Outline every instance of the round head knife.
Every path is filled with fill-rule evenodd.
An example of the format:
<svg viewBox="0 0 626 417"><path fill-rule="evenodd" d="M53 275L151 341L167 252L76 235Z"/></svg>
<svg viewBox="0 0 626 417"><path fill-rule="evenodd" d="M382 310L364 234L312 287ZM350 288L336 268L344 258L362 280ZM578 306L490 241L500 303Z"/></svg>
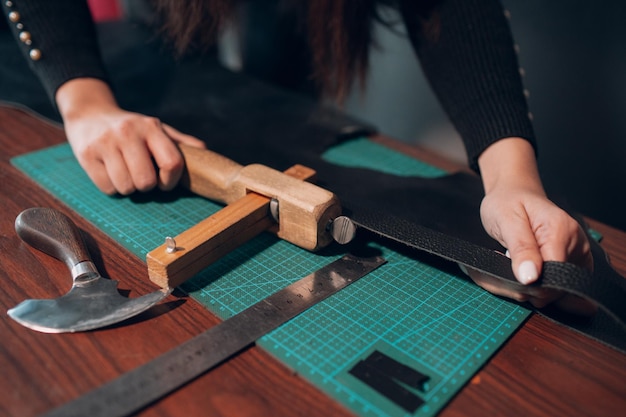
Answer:
<svg viewBox="0 0 626 417"><path fill-rule="evenodd" d="M124 297L117 291L117 282L101 277L92 261L79 229L69 218L60 212L49 208L32 208L24 211L16 218L15 227L20 238L31 246L64 262L72 272L73 285L69 292L57 299L28 299L8 311L8 315L20 324L37 331L55 333L85 331L108 326L130 318L150 308L171 293L172 289L164 289L132 299Z"/></svg>

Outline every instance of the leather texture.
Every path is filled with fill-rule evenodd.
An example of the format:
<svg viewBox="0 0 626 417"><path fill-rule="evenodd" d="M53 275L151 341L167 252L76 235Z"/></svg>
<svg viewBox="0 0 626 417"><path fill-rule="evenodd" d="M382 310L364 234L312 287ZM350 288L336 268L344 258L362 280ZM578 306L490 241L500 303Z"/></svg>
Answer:
<svg viewBox="0 0 626 417"><path fill-rule="evenodd" d="M137 27L121 24L101 25L103 51L119 101L125 108L156 116L181 130L205 140L210 148L243 164L261 163L282 171L297 162L318 170L318 184L336 193L342 201L345 213L364 229L401 245L477 269L501 279L504 285L519 286L512 273L510 262L503 254L504 249L484 232L479 217L479 207L483 194L479 177L465 173L457 173L434 179L396 176L366 169L336 166L322 159L324 151L343 140L376 132L374 127L331 108L321 106L308 98L282 91L242 75L222 69L214 57L193 57L178 61L172 60L161 45ZM626 352L626 280L611 267L601 247L593 243L595 268L593 276L575 265L547 261L539 285L568 291L597 302L601 311L592 318L581 319L543 308L540 313ZM0 51L8 65L0 65L0 75L11 84L0 89L0 99L21 103L47 117L58 120L58 115L35 82L12 39L3 36L0 42Z"/></svg>

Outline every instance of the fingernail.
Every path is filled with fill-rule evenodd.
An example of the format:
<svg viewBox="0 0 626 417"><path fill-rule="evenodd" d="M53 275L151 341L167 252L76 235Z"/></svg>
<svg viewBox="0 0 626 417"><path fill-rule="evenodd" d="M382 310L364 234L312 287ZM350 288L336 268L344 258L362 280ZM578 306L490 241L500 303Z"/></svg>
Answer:
<svg viewBox="0 0 626 417"><path fill-rule="evenodd" d="M458 263L458 265L460 269L464 274L469 276L469 274L467 268L466 269L465 265Z"/></svg>
<svg viewBox="0 0 626 417"><path fill-rule="evenodd" d="M537 280L538 276L538 272L534 262L530 261L531 260L527 260L522 262L519 266L518 271L518 278L520 282L524 284L528 284Z"/></svg>

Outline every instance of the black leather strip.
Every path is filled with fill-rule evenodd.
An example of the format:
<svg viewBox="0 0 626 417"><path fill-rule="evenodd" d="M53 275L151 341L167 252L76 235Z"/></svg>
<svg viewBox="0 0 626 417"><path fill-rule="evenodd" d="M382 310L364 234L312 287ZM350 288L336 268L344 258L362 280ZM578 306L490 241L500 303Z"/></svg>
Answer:
<svg viewBox="0 0 626 417"><path fill-rule="evenodd" d="M611 267L605 253L598 243L590 238L594 260L594 270L593 274L573 264L557 262L545 262L541 279L538 283L532 285L569 292L591 301L598 305L600 311L595 316L588 318L565 314L555 309L541 309L539 313L626 353L626 280ZM462 239L433 230L392 216L368 213L364 210L359 210L358 223L369 230L374 231L384 237L470 267L499 279L502 285L514 290L519 290L523 286L515 278L508 258L501 253Z"/></svg>
<svg viewBox="0 0 626 417"><path fill-rule="evenodd" d="M367 365L377 370L381 373L395 380L403 383L411 387L423 390L424 383L429 380L429 377L414 369L378 351L373 351L364 361Z"/></svg>
<svg viewBox="0 0 626 417"><path fill-rule="evenodd" d="M411 224L404 220L360 210L353 218L358 224L385 237L467 266L500 279L504 285L514 290L521 290L524 286L515 279L509 259L501 253L485 248L474 243L415 224ZM594 301L626 330L626 304L624 296L626 292L626 280L618 274L608 265L606 256L598 244L592 242L595 270L595 275L602 274L596 278L587 271L573 264L550 261L544 263L543 273L540 281L532 285L566 291Z"/></svg>
<svg viewBox="0 0 626 417"><path fill-rule="evenodd" d="M414 394L396 382L390 377L384 374L364 361L360 361L348 372L351 374L403 409L411 413L415 412L419 406L425 403L420 397Z"/></svg>

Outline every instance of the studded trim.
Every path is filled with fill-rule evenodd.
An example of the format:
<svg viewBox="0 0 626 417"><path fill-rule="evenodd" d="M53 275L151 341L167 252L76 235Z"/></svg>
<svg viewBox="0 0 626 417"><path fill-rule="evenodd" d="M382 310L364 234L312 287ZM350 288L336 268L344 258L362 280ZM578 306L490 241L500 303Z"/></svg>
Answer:
<svg viewBox="0 0 626 417"><path fill-rule="evenodd" d="M22 22L22 18L16 6L15 1L11 0L5 0L4 3L8 11L7 17L9 22L13 23L15 27L19 32L18 39L30 48L28 55L32 61L39 61L42 57L42 53L40 49L36 47L33 41L33 38L30 32L26 30L24 23Z"/></svg>

